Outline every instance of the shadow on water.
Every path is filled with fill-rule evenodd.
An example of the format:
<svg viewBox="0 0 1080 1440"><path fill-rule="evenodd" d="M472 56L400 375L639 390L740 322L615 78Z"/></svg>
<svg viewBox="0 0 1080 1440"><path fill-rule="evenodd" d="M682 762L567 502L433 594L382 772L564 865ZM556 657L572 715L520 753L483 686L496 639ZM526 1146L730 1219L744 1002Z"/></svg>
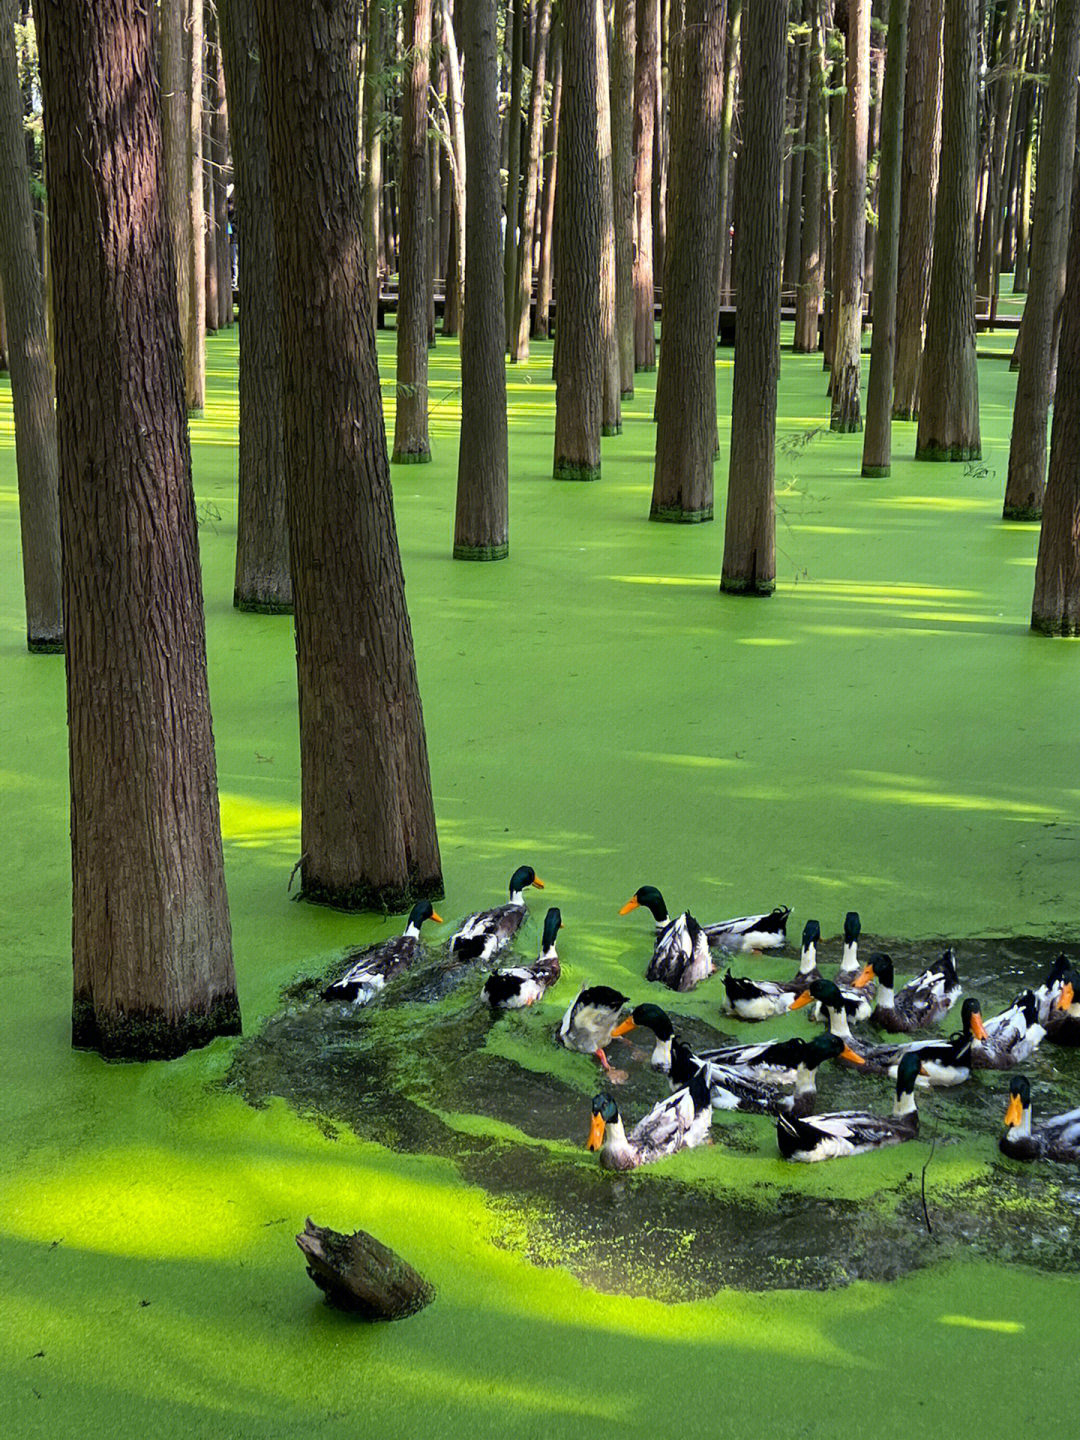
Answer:
<svg viewBox="0 0 1080 1440"><path fill-rule="evenodd" d="M1007 1076L985 1071L963 1086L923 1100L922 1143L906 1147L903 1177L893 1167L883 1188L857 1199L807 1192L805 1167L742 1186L724 1185L721 1165L691 1179L666 1176L663 1165L621 1175L607 1174L583 1148L595 1071L553 1047L550 1010L494 1018L478 997L480 977L474 967L448 967L442 955L391 986L370 1006L355 1012L317 998L327 978L300 980L283 994L284 1009L238 1047L227 1083L254 1106L280 1096L332 1138L341 1127L396 1151L451 1158L464 1182L484 1188L494 1220L496 1242L541 1266L562 1265L596 1289L675 1301L703 1297L723 1287L824 1289L860 1279L889 1280L960 1251L1055 1270L1080 1270L1080 1176L1072 1167L1005 1161L996 1150L1007 1094ZM1007 1004L1019 988L1039 982L1059 948L1048 942L1014 940L955 942L965 993L979 996L985 1017ZM1044 1046L1025 1067L1038 1097L1035 1119L1074 1107L1080 1097L1080 1053ZM833 1070L821 1079L822 1108L888 1109L888 1090L848 1070ZM634 1046L619 1058L631 1073L618 1098L628 1116L641 1115L667 1087L647 1066L648 1050ZM717 1152L774 1152L767 1119L721 1116L712 1129ZM950 1189L933 1184L933 1159L974 1135L981 1141L974 1177ZM900 983L941 952L942 944L874 941L892 955ZM719 1043L723 1034L698 1017L679 1013L684 997L668 996L677 1027L696 1047ZM492 1026L509 1026L539 1068L529 1068L487 1047ZM783 976L787 961L750 961L746 970ZM929 1230L922 1197L924 1165L929 1192ZM945 1028L959 1025L955 1009Z"/></svg>

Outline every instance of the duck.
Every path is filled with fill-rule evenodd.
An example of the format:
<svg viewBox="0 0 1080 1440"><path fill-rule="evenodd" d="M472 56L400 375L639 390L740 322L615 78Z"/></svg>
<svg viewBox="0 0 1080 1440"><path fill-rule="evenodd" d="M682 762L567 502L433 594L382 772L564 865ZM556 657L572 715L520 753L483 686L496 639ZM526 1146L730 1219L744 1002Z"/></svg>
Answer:
<svg viewBox="0 0 1080 1440"><path fill-rule="evenodd" d="M523 866L516 869L509 881L510 900L504 905L469 915L449 939L449 951L460 960L489 961L512 940L524 921L527 911L523 892L529 885L543 890L544 885L531 866Z"/></svg>
<svg viewBox="0 0 1080 1440"><path fill-rule="evenodd" d="M673 1044L670 1082L673 1087L687 1082L694 1073L701 1073L708 1083L714 1109L776 1114L782 1113L810 1114L816 1105L816 1071L824 1061L845 1056L851 1063L860 1064L861 1060L837 1038L823 1032L809 1041L797 1038L785 1042L785 1058L794 1064L794 1093L790 1096L783 1095L775 1083L753 1077L735 1068L719 1065L697 1056L678 1038Z"/></svg>
<svg viewBox="0 0 1080 1440"><path fill-rule="evenodd" d="M1038 1020L1038 1002L1035 992L1029 989L1021 993L1009 1008L984 1022L985 1040L974 1040L971 1052L971 1068L990 1069L1008 1069L1027 1060L1035 1052L1046 1035L1046 1030Z"/></svg>
<svg viewBox="0 0 1080 1440"><path fill-rule="evenodd" d="M798 971L792 980L782 982L756 981L749 978L732 976L730 968L723 977L725 995L724 1012L748 1021L764 1020L785 1013L791 1008L795 998L820 977L817 965L816 948L820 935L820 923L812 919L804 927Z"/></svg>
<svg viewBox="0 0 1080 1440"><path fill-rule="evenodd" d="M696 1052L694 1057L699 1063L737 1072L743 1076L776 1086L794 1085L802 1052L801 1046L792 1039L773 1038L756 1044L735 1044Z"/></svg>
<svg viewBox="0 0 1080 1440"><path fill-rule="evenodd" d="M927 969L896 992L892 959L887 954L876 953L871 956L854 982L854 989L861 989L876 979L878 983L877 997L870 1019L875 1024L892 1033L912 1033L940 1022L959 998L960 988L956 970L954 953L951 949L946 951L938 965Z"/></svg>
<svg viewBox="0 0 1080 1440"><path fill-rule="evenodd" d="M861 918L858 911L848 911L845 916L843 931L843 945L841 961L834 981L851 1004L850 1017L858 1021L868 1019L872 1012L874 991L866 986L856 989L854 983L862 968L858 958L858 945L861 932ZM811 1011L811 1020L817 1023L825 1019L819 1003Z"/></svg>
<svg viewBox="0 0 1080 1440"><path fill-rule="evenodd" d="M1031 1123L1030 1083L1024 1075L1015 1075L1010 1079L1010 1099L1004 1120L1006 1128L999 1140L999 1149L1010 1158L1027 1161L1044 1158L1073 1163L1080 1161L1080 1108L1054 1116L1033 1129Z"/></svg>
<svg viewBox="0 0 1080 1440"><path fill-rule="evenodd" d="M324 989L321 994L322 1000L344 1003L357 1007L365 1005L384 988L387 982L413 965L425 953L421 937L421 927L425 922L444 923L429 901L423 900L413 906L403 933L354 953L346 958L353 962L342 976Z"/></svg>
<svg viewBox="0 0 1080 1440"><path fill-rule="evenodd" d="M836 982L819 978L795 997L789 1009L793 1011L809 1006L811 1019L827 1021L831 1032L854 1046L855 1042L850 1030L850 1021L866 1018L870 1012L869 1006L865 1004L862 992L841 988Z"/></svg>
<svg viewBox="0 0 1080 1440"><path fill-rule="evenodd" d="M568 1049L581 1053L594 1055L614 1083L619 1083L626 1078L625 1072L612 1070L604 1051L613 1036L622 1010L629 998L611 987L599 985L582 989L567 1009L556 1032L557 1041Z"/></svg>
<svg viewBox="0 0 1080 1440"><path fill-rule="evenodd" d="M620 1038L640 1027L650 1030L655 1038L650 1063L653 1069L665 1074L670 1072L672 1048L675 1032L671 1019L662 1008L653 1003L644 1003L636 1006L612 1031L613 1038Z"/></svg>
<svg viewBox="0 0 1080 1440"><path fill-rule="evenodd" d="M1075 1048L1080 1045L1080 975L1073 968L1064 973L1062 990L1055 1002L1051 1005L1046 1023L1046 1037L1049 1042L1059 1046Z"/></svg>
<svg viewBox="0 0 1080 1440"><path fill-rule="evenodd" d="M494 1009L506 1010L527 1007L535 1004L560 977L561 968L556 948L557 933L562 926L561 912L556 906L547 910L538 958L533 965L499 969L489 976L482 987L481 996Z"/></svg>
<svg viewBox="0 0 1080 1440"><path fill-rule="evenodd" d="M918 1135L919 1119L914 1094L916 1082L921 1072L921 1063L918 1053L914 1052L904 1056L899 1066L896 1081L896 1098L891 1116L882 1116L864 1111L842 1111L810 1116L782 1115L777 1116L777 1137L780 1153L786 1160L812 1162L853 1155L914 1139Z"/></svg>
<svg viewBox="0 0 1080 1440"><path fill-rule="evenodd" d="M786 924L791 907L779 906L770 912L730 919L701 927L707 945L711 948L746 951L779 948L786 944ZM644 886L639 888L631 898L619 911L620 915L628 914L640 906L648 909L653 914L658 944L666 928L674 923L669 915L663 894L654 886Z"/></svg>
<svg viewBox="0 0 1080 1440"><path fill-rule="evenodd" d="M1065 953L1060 953L1055 959L1044 981L1035 991L1039 1007L1038 1019L1041 1024L1045 1025L1061 994L1067 981L1068 974L1073 967Z"/></svg>
<svg viewBox="0 0 1080 1440"><path fill-rule="evenodd" d="M655 921L655 935L653 953L645 975L648 980L663 983L671 989L682 992L689 991L715 970L703 929L689 911L670 919L661 891L654 887L644 886L620 909L619 914L624 915L641 906L650 909Z"/></svg>
<svg viewBox="0 0 1080 1440"><path fill-rule="evenodd" d="M587 1145L590 1150L599 1152L600 1165L613 1170L627 1170L655 1162L684 1149L693 1148L706 1142L712 1122L712 1109L707 1084L696 1075L689 1083L655 1105L627 1135L617 1104L609 1093L596 1094L592 1101L592 1119Z"/></svg>

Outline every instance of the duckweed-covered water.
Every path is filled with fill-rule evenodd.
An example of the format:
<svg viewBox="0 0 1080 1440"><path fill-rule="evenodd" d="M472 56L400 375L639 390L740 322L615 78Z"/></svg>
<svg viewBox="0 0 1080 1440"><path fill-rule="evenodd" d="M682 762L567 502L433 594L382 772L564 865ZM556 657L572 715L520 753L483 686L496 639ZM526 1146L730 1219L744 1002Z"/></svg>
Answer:
<svg viewBox="0 0 1080 1440"><path fill-rule="evenodd" d="M392 985L369 1007L353 1009L319 1000L319 985L341 965L289 987L283 1009L238 1048L228 1081L255 1105L279 1095L331 1136L342 1127L394 1150L449 1157L466 1183L482 1187L496 1222L495 1241L540 1266L562 1265L595 1289L674 1301L705 1297L723 1287L825 1289L860 1279L889 1280L962 1251L1054 1270L1080 1268L1080 1174L1066 1166L1010 1162L996 1149L1009 1090L1007 1073L981 1071L962 1087L919 1094L921 1136L900 1148L808 1167L778 1161L771 1118L716 1113L711 1147L626 1174L609 1174L584 1147L591 1094L605 1085L592 1058L564 1053L553 1040L557 1020L574 995L564 982L535 1009L495 1017L479 996L483 973L472 967L453 968L434 950L427 963ZM1058 949L1041 941L954 942L964 993L979 997L985 1017L1008 1005L1018 989L1040 982ZM754 1027L721 1017L718 977L685 997L640 983L633 996L665 1003L680 1032L697 1046L808 1030L802 1015ZM1069 1107L1080 1082L1078 1053L1046 1045L1024 1066L1036 1097L1035 1121ZM667 1091L666 1080L651 1071L641 1030L627 1044L610 1046L611 1059L628 1073L615 1092L629 1125ZM819 1109L891 1108L891 1082L829 1066L819 1077ZM898 985L939 954L945 944L874 939L893 956ZM736 972L783 979L794 966L783 956L734 958ZM825 946L822 970L839 959ZM943 1028L959 1027L959 1006Z"/></svg>

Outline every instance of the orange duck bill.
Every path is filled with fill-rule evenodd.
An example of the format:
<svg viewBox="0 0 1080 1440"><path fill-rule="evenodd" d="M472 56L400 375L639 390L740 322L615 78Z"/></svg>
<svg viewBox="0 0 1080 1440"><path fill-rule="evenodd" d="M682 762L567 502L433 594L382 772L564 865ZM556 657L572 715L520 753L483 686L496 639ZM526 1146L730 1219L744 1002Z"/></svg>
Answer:
<svg viewBox="0 0 1080 1440"><path fill-rule="evenodd" d="M1023 1120L1023 1105L1020 1095L1012 1093L1004 1119L1004 1125L1010 1128L1020 1126Z"/></svg>
<svg viewBox="0 0 1080 1440"><path fill-rule="evenodd" d="M592 1118L587 1144L587 1148L591 1151L599 1150L602 1146L605 1130L605 1122L602 1116L595 1113Z"/></svg>

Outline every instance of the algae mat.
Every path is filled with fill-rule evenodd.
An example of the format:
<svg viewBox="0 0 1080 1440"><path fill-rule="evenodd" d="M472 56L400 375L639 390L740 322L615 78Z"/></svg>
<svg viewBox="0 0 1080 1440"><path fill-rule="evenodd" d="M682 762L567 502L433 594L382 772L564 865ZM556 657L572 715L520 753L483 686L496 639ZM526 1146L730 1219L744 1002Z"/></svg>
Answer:
<svg viewBox="0 0 1080 1440"><path fill-rule="evenodd" d="M1080 823L1075 740L1080 650L1027 634L1037 529L999 523L1013 379L999 360L981 364L985 458L979 466L924 466L899 458L890 481L861 481L859 438L830 436L818 362L785 354L780 401L777 595L763 603L718 596L723 527L649 525L652 377L643 377L595 486L553 484L550 348L511 371L511 559L496 565L452 564L450 554L458 408L456 348L441 342L431 359L434 464L396 471L395 495L429 736L450 920L500 898L517 863L534 863L564 915L564 978L549 1012L583 980L642 987L644 933L616 910L644 882L708 919L787 902L835 936L849 907L875 936L1073 939ZM838 1290L721 1291L680 1303L605 1292L612 1266L591 1278L550 1263L559 1228L537 1213L535 1254L514 1210L443 1157L333 1131L275 1099L259 1110L221 1088L237 1049L227 1041L167 1066L111 1067L67 1049L70 981L63 663L24 654L9 400L0 418L0 513L8 559L0 575L0 721L7 842L3 849L4 1129L11 1161L1 1181L5 1433L211 1436L576 1434L599 1421L637 1435L692 1427L734 1436L834 1434L860 1404L881 1428L945 1423L955 1435L1005 1436L1017 1419L998 1408L1002 1376L1020 1377L1040 1436L1073 1436L1080 1418L1074 1392L1058 1379L1063 1342L1075 1334L1076 1278L983 1260L943 1262L887 1284L859 1281ZM285 885L299 847L295 681L289 620L233 613L236 333L210 340L208 411L193 426L213 705L238 973L248 1034L278 1010L280 988L400 926L396 919L345 916L289 903ZM307 1214L342 1229L366 1225L437 1284L437 1302L403 1325L361 1329L323 1308L291 1240ZM814 1171L804 1185L857 1206L905 1176L901 1150ZM980 1130L934 1158L960 1182L998 1176L992 1140ZM746 1150L715 1149L745 1185L778 1165L759 1126ZM545 1068L553 1050L510 1028L484 1045ZM730 352L717 354L722 455L730 406ZM607 1226L614 1255L633 1226L633 1189ZM715 994L705 987L687 1010L716 1025ZM477 1105L472 1127L489 1146L498 1123ZM895 455L911 454L914 427L896 426ZM585 1059L569 1078L584 1095L593 1081ZM594 1160L565 1154L591 1184Z"/></svg>

